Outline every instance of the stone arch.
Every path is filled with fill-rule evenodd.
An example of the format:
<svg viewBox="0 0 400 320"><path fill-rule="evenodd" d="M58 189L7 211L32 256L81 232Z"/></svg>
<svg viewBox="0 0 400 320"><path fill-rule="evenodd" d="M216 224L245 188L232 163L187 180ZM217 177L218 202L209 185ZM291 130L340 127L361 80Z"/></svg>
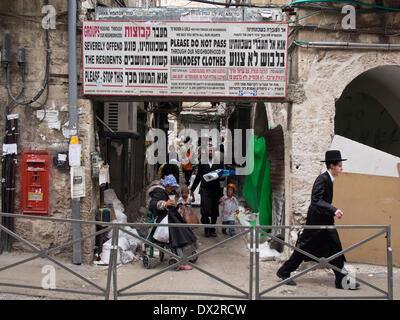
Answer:
<svg viewBox="0 0 400 320"><path fill-rule="evenodd" d="M352 80L344 89L340 97L335 104L335 133L350 139L396 156L400 156L400 93L397 86L400 82L400 65L392 65L390 66L379 66L368 70L362 73Z"/></svg>
<svg viewBox="0 0 400 320"><path fill-rule="evenodd" d="M380 71L389 70L393 67L400 66L400 55L395 51L339 50L299 50L299 61L303 61L298 66L297 86L304 92L303 98L293 102L290 114L287 115L288 119L289 140L290 152L289 159L290 183L290 193L286 223L295 225L304 223L310 200L311 187L317 176L324 168L320 161L331 145L335 132L335 121L336 103L341 97L343 92L350 83L359 76L363 77L368 76L377 78L375 68L385 68ZM295 234L288 237L295 239Z"/></svg>

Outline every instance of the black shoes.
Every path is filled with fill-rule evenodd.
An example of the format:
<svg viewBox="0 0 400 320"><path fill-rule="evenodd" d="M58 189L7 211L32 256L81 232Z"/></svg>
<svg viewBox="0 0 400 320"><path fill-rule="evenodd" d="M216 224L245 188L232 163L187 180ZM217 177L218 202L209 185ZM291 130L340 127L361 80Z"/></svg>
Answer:
<svg viewBox="0 0 400 320"><path fill-rule="evenodd" d="M340 282L340 284L335 283L335 287L338 289L351 290L358 290L360 288L360 284L358 283L353 283L347 282L347 284L344 288L343 286Z"/></svg>
<svg viewBox="0 0 400 320"><path fill-rule="evenodd" d="M214 228L205 228L205 237L217 237L217 236L216 232Z"/></svg>
<svg viewBox="0 0 400 320"><path fill-rule="evenodd" d="M284 276L280 274L277 272L276 274L280 279L285 280L289 278L288 276ZM289 281L284 284L292 286L296 286L296 282L292 280Z"/></svg>
<svg viewBox="0 0 400 320"><path fill-rule="evenodd" d="M360 288L360 284L358 283L350 283L348 280L347 285L344 286L346 287L343 287L342 283L335 283L335 287L338 289L351 290L357 290ZM285 280L289 278L291 276L284 276L280 274L277 272L276 274L280 279ZM292 280L290 280L284 284L287 284L285 285L296 286L296 282Z"/></svg>

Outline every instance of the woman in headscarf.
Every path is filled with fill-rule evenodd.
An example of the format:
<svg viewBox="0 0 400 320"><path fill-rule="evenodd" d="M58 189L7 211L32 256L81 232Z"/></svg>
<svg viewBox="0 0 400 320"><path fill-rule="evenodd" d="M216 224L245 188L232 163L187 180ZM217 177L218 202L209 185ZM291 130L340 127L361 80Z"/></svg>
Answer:
<svg viewBox="0 0 400 320"><path fill-rule="evenodd" d="M149 209L154 215L156 223L160 223L165 216L168 215L168 223L186 223L175 207L175 201L168 196L178 187L179 187L174 176L171 174L166 176L162 184L156 185L149 188L148 192L151 198ZM187 252L191 255L196 248L197 238L189 227L169 227L169 245L171 249L175 249L177 253ZM179 268L187 271L192 268L188 265L184 265Z"/></svg>

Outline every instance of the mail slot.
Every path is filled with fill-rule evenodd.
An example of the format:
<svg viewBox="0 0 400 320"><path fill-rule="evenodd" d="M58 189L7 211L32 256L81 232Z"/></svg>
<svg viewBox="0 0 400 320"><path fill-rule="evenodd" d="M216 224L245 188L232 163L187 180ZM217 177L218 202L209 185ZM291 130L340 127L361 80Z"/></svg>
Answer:
<svg viewBox="0 0 400 320"><path fill-rule="evenodd" d="M23 151L22 156L21 172L22 182L22 213L31 214L37 214L44 215L49 213L48 205L49 203L48 194L51 157L46 151Z"/></svg>

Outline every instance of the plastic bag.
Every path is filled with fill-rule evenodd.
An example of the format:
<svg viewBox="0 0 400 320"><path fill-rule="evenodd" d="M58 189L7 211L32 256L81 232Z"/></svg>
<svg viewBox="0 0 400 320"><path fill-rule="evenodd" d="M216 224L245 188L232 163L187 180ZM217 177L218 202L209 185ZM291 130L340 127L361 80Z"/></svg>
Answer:
<svg viewBox="0 0 400 320"><path fill-rule="evenodd" d="M153 238L161 242L168 243L169 241L169 227L167 226L160 226L158 227L157 227L154 233ZM162 220L160 223L163 224L167 224L168 222L168 215L166 215Z"/></svg>
<svg viewBox="0 0 400 320"><path fill-rule="evenodd" d="M102 249L102 251L100 255L101 263L107 265L108 265L110 257L111 249L112 245L112 241L111 239L109 240L103 244ZM120 256L120 250L117 250L117 264L121 263Z"/></svg>

